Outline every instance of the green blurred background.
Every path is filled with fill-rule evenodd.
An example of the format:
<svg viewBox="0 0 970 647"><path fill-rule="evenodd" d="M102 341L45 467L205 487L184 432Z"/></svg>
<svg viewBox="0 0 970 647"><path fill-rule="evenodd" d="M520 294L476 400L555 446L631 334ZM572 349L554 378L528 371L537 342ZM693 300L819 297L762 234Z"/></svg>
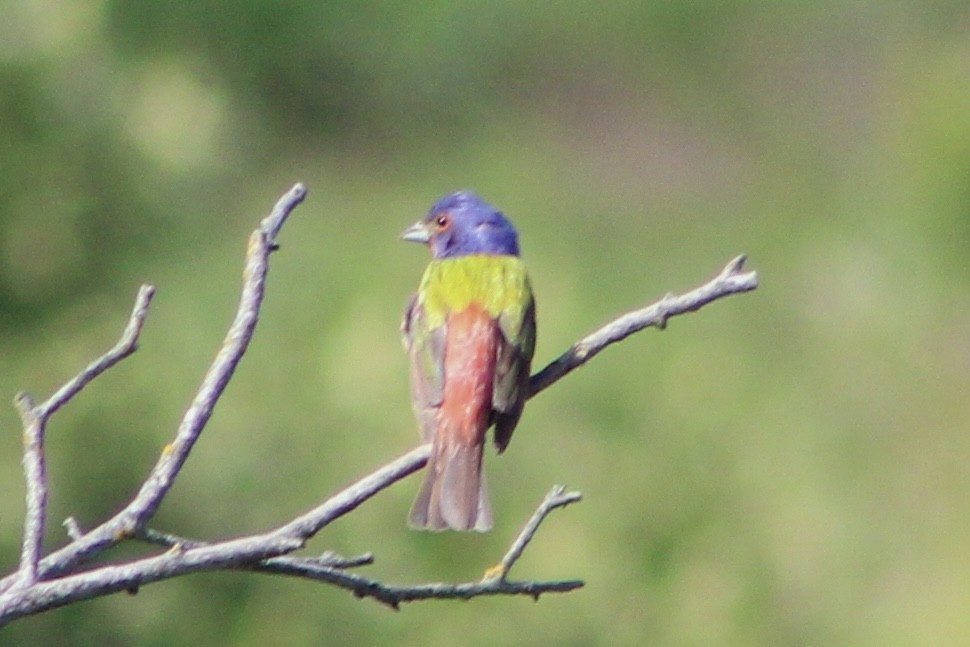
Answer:
<svg viewBox="0 0 970 647"><path fill-rule="evenodd" d="M282 233L255 342L155 522L158 528L205 540L259 531L284 521L417 443L397 326L428 255L395 237L444 192L474 187L516 221L539 300L538 366L617 313L699 284L740 251L762 275L762 288L628 339L531 402L506 456L486 459L498 522L488 536L410 533L403 522L418 480L411 477L320 534L311 551L376 552L369 575L396 583L475 579L494 562L550 485L561 481L585 493L585 501L551 517L512 575L521 578L585 578L588 587L565 596L409 605L399 614L321 584L242 574L202 574L20 620L0 633L3 645L951 645L970 645L970 61L970 5L957 1L837 2L460 2L3 0L0 13L0 392L7 401L21 388L43 398L116 340L140 282L159 287L139 352L95 383L56 417L49 430L52 549L66 541L58 522L70 514L87 528L125 504L171 435L233 316L246 237L280 194L298 180L311 192ZM12 406L0 407L0 566L15 568L23 509L19 422Z"/></svg>

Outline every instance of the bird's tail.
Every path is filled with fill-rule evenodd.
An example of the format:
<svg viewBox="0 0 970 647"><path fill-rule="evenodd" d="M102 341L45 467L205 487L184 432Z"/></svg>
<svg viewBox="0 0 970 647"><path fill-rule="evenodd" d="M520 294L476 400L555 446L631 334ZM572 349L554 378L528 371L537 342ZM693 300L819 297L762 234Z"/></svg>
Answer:
<svg viewBox="0 0 970 647"><path fill-rule="evenodd" d="M424 483L410 511L409 524L412 528L438 531L447 529L484 532L492 528L492 516L482 463L483 443L466 444L453 442L436 442L444 436L438 433L428 464Z"/></svg>

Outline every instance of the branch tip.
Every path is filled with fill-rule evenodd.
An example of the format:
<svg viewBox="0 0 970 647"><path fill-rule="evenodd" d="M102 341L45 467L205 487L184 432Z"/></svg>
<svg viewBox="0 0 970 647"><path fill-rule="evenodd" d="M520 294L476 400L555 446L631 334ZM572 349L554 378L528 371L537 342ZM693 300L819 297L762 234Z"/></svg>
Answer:
<svg viewBox="0 0 970 647"><path fill-rule="evenodd" d="M741 254L729 262L725 269L725 274L736 274L741 272L747 259L747 254Z"/></svg>
<svg viewBox="0 0 970 647"><path fill-rule="evenodd" d="M153 298L156 292L156 287L152 284L146 284L148 283L140 285L136 298L136 303L147 305Z"/></svg>
<svg viewBox="0 0 970 647"><path fill-rule="evenodd" d="M267 245L267 251L272 252L279 248L276 238L285 221L293 210L305 200L308 191L304 183L297 183L277 201L269 215L262 220L259 228L263 235Z"/></svg>

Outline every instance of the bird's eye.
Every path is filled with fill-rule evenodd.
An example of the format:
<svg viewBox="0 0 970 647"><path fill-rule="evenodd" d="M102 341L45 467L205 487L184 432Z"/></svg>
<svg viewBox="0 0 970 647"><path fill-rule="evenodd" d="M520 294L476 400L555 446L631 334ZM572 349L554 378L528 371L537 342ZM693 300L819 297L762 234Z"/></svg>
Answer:
<svg viewBox="0 0 970 647"><path fill-rule="evenodd" d="M443 229L447 228L450 224L451 220L449 214L443 213L436 218L435 223L439 229Z"/></svg>

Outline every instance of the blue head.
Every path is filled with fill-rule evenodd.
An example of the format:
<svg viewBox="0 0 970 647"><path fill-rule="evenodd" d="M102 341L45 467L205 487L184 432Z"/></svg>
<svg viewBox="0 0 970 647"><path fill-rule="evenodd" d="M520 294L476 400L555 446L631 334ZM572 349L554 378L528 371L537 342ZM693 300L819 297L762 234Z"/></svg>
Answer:
<svg viewBox="0 0 970 647"><path fill-rule="evenodd" d="M402 236L403 240L428 244L435 259L451 258L474 254L508 255L519 256L519 250L516 230L503 214L470 191L459 191L443 198L434 204L424 219L407 229Z"/></svg>

